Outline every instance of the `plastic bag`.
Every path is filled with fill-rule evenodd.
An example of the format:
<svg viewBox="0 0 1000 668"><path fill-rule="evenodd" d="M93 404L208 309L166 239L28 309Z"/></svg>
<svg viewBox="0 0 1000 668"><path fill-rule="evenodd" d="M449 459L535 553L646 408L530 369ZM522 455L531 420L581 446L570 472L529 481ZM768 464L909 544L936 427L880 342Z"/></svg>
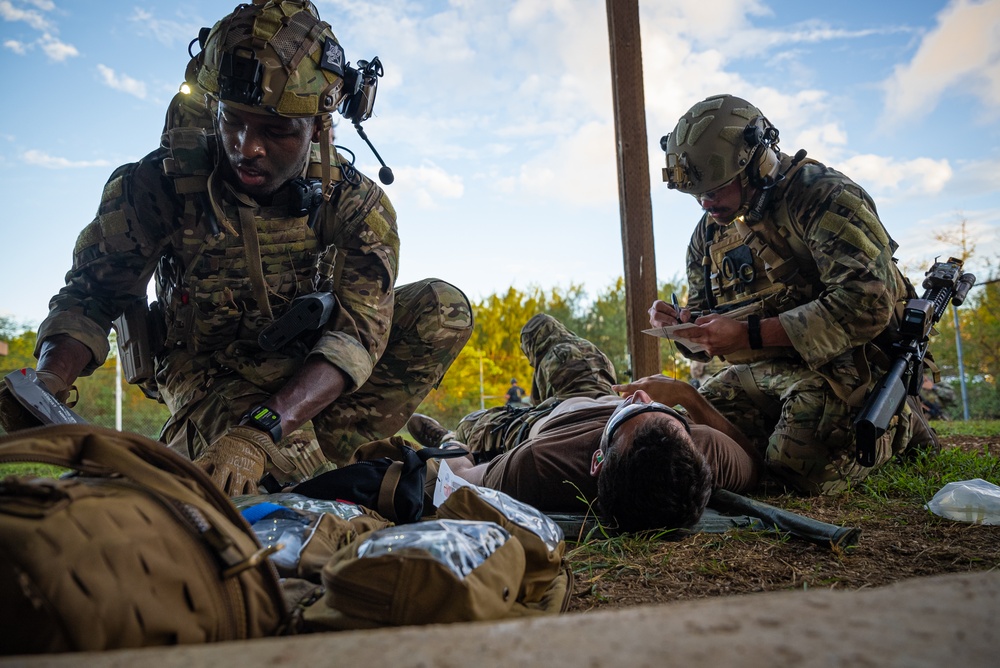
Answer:
<svg viewBox="0 0 1000 668"><path fill-rule="evenodd" d="M316 520L320 514L329 513L343 520L349 520L364 514L360 507L353 503L315 499L292 493L279 493L266 495L252 495L235 497L232 501L251 525L253 531L264 547L279 546L270 557L281 573L294 572L300 560L303 547L308 541L316 527Z"/></svg>
<svg viewBox="0 0 1000 668"><path fill-rule="evenodd" d="M388 528L375 532L358 546L357 553L358 558L372 558L410 551L416 551L436 560L453 572L460 581L478 567L511 538L510 534L495 523L454 520L436 520ZM521 562L523 572L523 555Z"/></svg>
<svg viewBox="0 0 1000 668"><path fill-rule="evenodd" d="M970 480L948 483L924 506L936 515L949 519L977 524L992 525L1000 525L1000 487L984 480L978 478Z"/></svg>

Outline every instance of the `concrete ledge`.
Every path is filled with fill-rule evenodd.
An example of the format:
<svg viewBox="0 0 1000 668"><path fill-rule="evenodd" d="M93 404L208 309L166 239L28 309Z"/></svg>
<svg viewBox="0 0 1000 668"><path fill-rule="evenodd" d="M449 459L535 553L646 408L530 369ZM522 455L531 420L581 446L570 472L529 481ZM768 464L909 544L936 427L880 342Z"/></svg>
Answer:
<svg viewBox="0 0 1000 668"><path fill-rule="evenodd" d="M977 573L914 579L883 588L848 592L835 591L781 592L514 621L319 634L231 643L80 654L0 659L1 665L75 667L79 665L122 668L142 665L160 668L287 666L421 667L502 666L506 668L616 666L739 666L743 667L812 666L997 666L996 620L1000 618L1000 573Z"/></svg>

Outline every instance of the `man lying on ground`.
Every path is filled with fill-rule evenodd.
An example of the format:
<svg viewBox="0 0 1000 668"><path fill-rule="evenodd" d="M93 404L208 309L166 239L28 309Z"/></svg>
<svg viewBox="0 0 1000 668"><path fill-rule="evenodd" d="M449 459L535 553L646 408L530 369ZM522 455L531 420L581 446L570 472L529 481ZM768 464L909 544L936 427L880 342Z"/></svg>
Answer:
<svg viewBox="0 0 1000 668"><path fill-rule="evenodd" d="M720 415L689 384L663 377L639 381L645 386L615 385L615 371L609 359L592 343L575 335L548 314L536 314L522 329L520 346L535 370L532 382L533 407L525 408L500 407L478 411L463 418L455 431L449 431L428 416L416 414L406 423L411 436L427 448L451 443L470 449L470 457L447 461L454 473L473 483L499 490L545 511L582 511L595 501L602 516L624 530L689 527L699 520L713 488L720 486L735 492L746 492L757 484L760 461L747 440ZM668 402L654 402L644 388L653 389ZM680 404L687 412L686 417L668 406ZM626 400L617 395L618 390L630 393Z"/></svg>

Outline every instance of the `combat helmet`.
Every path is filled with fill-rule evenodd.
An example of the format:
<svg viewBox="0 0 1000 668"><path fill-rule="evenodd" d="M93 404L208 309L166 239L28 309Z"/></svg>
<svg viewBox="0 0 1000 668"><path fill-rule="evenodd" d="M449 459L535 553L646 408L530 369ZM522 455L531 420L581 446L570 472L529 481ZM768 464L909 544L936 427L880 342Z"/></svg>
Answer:
<svg viewBox="0 0 1000 668"><path fill-rule="evenodd" d="M661 148L666 152L666 166L663 170L663 180L671 188L696 196L717 189L740 175L744 193L748 184L766 188L775 182L779 166L778 147L778 131L763 115L758 108L743 99L730 95L716 95L708 98L696 104L681 117L672 132L661 139Z"/></svg>
<svg viewBox="0 0 1000 668"><path fill-rule="evenodd" d="M328 23L321 20L314 4L308 0L254 0L252 4L241 4L212 28L199 36L203 52L191 60L197 61L197 83L211 97L243 110L294 118L319 117L323 139L320 144L324 191L329 192L330 179L328 170L333 111L338 111L353 123L370 146L359 124L371 116L378 79L383 73L380 60L360 61L354 68L345 59L344 51Z"/></svg>

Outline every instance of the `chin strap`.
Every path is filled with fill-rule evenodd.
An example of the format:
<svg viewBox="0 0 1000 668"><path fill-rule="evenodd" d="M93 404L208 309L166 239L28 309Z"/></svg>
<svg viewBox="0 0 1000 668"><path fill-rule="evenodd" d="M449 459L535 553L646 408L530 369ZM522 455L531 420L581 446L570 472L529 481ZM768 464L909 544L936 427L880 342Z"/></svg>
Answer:
<svg viewBox="0 0 1000 668"><path fill-rule="evenodd" d="M319 143L320 151L320 161L323 197L325 202L329 202L334 193L335 189L332 177L331 162L331 147L333 142L332 131L332 117L329 113L319 116L320 134L320 139Z"/></svg>

